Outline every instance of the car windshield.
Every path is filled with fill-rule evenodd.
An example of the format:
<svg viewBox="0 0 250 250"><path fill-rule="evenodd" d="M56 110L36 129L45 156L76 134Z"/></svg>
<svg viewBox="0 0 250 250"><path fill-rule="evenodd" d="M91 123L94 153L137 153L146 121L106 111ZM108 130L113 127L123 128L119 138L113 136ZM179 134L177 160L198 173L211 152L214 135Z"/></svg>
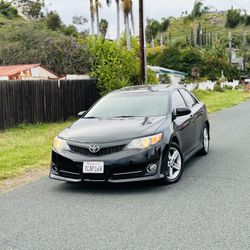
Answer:
<svg viewBox="0 0 250 250"><path fill-rule="evenodd" d="M168 110L169 104L169 98L167 92L146 92L144 93L113 93L108 95L100 100L87 114L84 118L109 118L143 117L158 116L162 116L166 115Z"/></svg>

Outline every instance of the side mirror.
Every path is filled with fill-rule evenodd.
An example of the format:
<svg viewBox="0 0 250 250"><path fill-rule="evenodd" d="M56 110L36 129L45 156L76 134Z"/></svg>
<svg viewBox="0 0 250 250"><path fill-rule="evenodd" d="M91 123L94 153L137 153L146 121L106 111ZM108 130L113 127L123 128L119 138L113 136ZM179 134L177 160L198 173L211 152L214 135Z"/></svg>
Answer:
<svg viewBox="0 0 250 250"><path fill-rule="evenodd" d="M77 114L78 117L82 117L86 112L87 111L82 111Z"/></svg>
<svg viewBox="0 0 250 250"><path fill-rule="evenodd" d="M175 112L175 117L179 117L184 116L191 114L191 110L188 108L177 108Z"/></svg>

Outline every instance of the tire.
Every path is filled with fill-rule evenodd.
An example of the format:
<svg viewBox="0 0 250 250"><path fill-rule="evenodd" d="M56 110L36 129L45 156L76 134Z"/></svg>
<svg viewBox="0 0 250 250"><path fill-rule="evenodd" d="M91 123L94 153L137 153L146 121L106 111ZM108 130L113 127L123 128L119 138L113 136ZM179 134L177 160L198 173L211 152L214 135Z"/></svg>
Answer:
<svg viewBox="0 0 250 250"><path fill-rule="evenodd" d="M175 143L171 143L168 152L163 157L162 166L162 170L164 174L164 178L162 179L162 183L167 185L176 183L177 182L178 182L181 177L183 172L184 162L183 155L179 146Z"/></svg>
<svg viewBox="0 0 250 250"><path fill-rule="evenodd" d="M210 148L209 141L210 141L209 136L209 130L207 126L208 125L205 125L203 130L202 139L202 144L203 146L199 153L199 154L204 156L208 154L209 152L209 146Z"/></svg>

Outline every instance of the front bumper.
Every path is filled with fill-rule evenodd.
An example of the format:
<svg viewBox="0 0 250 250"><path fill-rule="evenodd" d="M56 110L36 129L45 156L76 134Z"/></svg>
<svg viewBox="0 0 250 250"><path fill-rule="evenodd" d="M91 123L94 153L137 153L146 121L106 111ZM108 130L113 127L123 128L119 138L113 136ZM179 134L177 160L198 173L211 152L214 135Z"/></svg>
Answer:
<svg viewBox="0 0 250 250"><path fill-rule="evenodd" d="M156 146L156 147L145 150L127 150L112 154L101 157L88 157L68 151L59 154L58 152L52 151L52 161L51 165L50 178L56 180L72 182L106 182L115 183L132 182L152 180L163 178L163 174L161 173L162 145ZM83 161L104 161L104 174L87 174L83 173ZM147 167L154 163L157 167L157 171L150 173L147 171ZM54 171L55 165L57 170L56 172Z"/></svg>

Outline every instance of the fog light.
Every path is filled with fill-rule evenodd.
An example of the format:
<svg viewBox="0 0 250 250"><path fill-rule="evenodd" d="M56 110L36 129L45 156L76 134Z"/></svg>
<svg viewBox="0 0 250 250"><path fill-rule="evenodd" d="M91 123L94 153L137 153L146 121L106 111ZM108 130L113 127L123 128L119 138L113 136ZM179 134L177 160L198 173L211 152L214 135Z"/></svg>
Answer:
<svg viewBox="0 0 250 250"><path fill-rule="evenodd" d="M147 168L147 172L151 174L155 173L157 170L157 165L155 164L150 164Z"/></svg>
<svg viewBox="0 0 250 250"><path fill-rule="evenodd" d="M57 175L58 173L58 169L56 165L54 163L52 166L52 173Z"/></svg>

